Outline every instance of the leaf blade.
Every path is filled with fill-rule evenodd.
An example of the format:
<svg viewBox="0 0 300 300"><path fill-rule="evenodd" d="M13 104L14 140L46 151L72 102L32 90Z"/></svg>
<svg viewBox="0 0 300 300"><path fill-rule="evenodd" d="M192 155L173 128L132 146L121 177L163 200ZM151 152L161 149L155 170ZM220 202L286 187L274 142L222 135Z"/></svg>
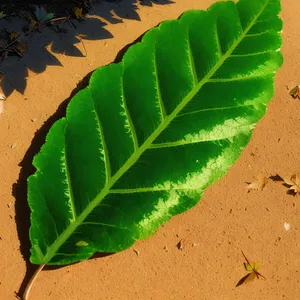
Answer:
<svg viewBox="0 0 300 300"><path fill-rule="evenodd" d="M33 179L29 179L29 203L33 212L31 234L33 263L64 264L86 259L97 251L111 252L124 250L136 240L146 238L173 215L185 211L197 203L206 187L223 176L236 159L249 140L252 130L265 111L265 106L273 94L273 82L274 72L282 62L281 54L276 52L277 43L270 43L270 54L264 54L255 61L255 66L249 66L249 60L244 61L242 78L254 72L255 76L249 76L241 83L236 77L232 55L239 55L245 50L236 50L268 6L276 5L277 0L254 1L256 14L249 23L246 17L239 23L229 24L224 16L229 15L231 20L239 20L238 8L247 3L241 0L239 7L230 2L221 2L214 5L206 12L191 11L186 13L177 21L167 21L147 33L140 44L131 47L125 55L121 63L100 68L93 73L89 86L74 97L68 107L66 120L60 122L60 132L55 127L49 131L48 139L56 135L67 145L66 150L74 193L77 216L70 217L70 198L63 188L60 196L65 207L61 213L48 204L52 200L45 196L46 190L55 188L52 183L44 183L42 212L38 215L33 209L41 194ZM210 51L192 25L201 24L210 21L216 37L210 40L214 48ZM228 91L227 110L216 94L213 98L219 110L199 99L205 99L220 86ZM255 91L249 94L241 89L233 91L232 84L241 86L250 82L258 82ZM42 221L42 214L49 217L50 231L43 235L36 224ZM42 182L45 175L37 159L34 164L38 170L36 175ZM133 63L145 54L145 70ZM59 164L54 171L61 176L67 171ZM140 103L145 89L155 97L145 96L147 100ZM188 119L194 124L188 133L186 124ZM193 61L190 53L200 53L203 48L205 56L193 55ZM212 57L214 64L209 61L202 67L207 57ZM146 81L140 80L141 88L136 85L138 77ZM203 118L192 118L200 113ZM56 224L59 219L57 231L52 223ZM145 112L145 121L140 117ZM143 104L150 109L145 111ZM174 88L170 88L170 79ZM267 88L262 88L267 81ZM62 158L57 155L57 162Z"/></svg>

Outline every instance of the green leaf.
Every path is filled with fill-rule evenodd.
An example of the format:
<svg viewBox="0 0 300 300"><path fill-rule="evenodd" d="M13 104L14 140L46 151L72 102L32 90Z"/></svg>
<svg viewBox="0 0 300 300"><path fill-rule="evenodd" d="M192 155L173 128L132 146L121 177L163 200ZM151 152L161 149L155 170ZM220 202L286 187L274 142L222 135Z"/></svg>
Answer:
<svg viewBox="0 0 300 300"><path fill-rule="evenodd" d="M36 6L35 15L36 18L38 22L42 22L47 21L53 18L54 17L54 13L47 13L45 9L42 7Z"/></svg>
<svg viewBox="0 0 300 300"><path fill-rule="evenodd" d="M253 269L257 271L258 270L259 270L261 266L259 262L255 262L254 264L253 262Z"/></svg>
<svg viewBox="0 0 300 300"><path fill-rule="evenodd" d="M45 22L47 20L51 20L54 16L56 14L52 13L48 13L45 18Z"/></svg>
<svg viewBox="0 0 300 300"><path fill-rule="evenodd" d="M0 19L2 19L6 17L6 14L2 11L0 11Z"/></svg>
<svg viewBox="0 0 300 300"><path fill-rule="evenodd" d="M280 9L280 0L241 0L236 4L230 1L216 3L206 11L189 11L183 14L179 20L165 21L145 34L141 42L130 47L120 63L99 68L93 73L88 87L78 93L69 104L65 118L60 119L53 125L39 154L35 156L33 163L37 170L28 180L28 200L31 210L31 262L37 264L61 265L85 260L97 252L112 252L121 251L131 246L136 240L145 239L154 233L160 225L169 220L172 216L183 212L194 206L201 199L204 189L223 176L238 157L249 140L256 123L265 113L266 105L273 96L273 81L275 73L282 63L282 56L280 52L282 23L278 16Z"/></svg>
<svg viewBox="0 0 300 300"><path fill-rule="evenodd" d="M244 266L247 271L251 271L252 272L254 268L255 267L251 267L253 266L249 263L244 263Z"/></svg>

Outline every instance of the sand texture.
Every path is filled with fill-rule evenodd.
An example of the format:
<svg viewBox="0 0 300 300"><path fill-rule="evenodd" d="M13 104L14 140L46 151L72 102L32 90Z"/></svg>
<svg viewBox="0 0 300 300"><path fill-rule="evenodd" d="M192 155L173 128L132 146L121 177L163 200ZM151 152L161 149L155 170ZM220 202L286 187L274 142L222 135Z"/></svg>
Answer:
<svg viewBox="0 0 300 300"><path fill-rule="evenodd" d="M157 231L151 238L138 242L131 248L121 253L91 259L87 261L57 269L42 271L32 290L30 300L151 300L177 300L181 299L210 300L247 300L254 299L275 300L279 299L292 300L300 299L300 198L287 194L287 188L279 182L270 181L262 191L247 192L247 182L251 181L260 173L270 176L277 173L291 174L300 170L300 100L291 98L288 90L300 84L299 61L300 45L299 16L300 2L296 0L283 0L281 16L284 22L283 45L284 64L277 74L275 81L275 94L263 119L258 123L251 140L238 160L225 177L207 189L200 203L186 213L174 217ZM138 7L132 18L124 13L124 17L102 18L106 24L101 30L105 33L102 38L94 31L94 38L78 40L75 45L84 55L72 56L59 52L53 53L54 63L49 63L45 70L34 71L34 67L27 71L26 64L44 57L39 56L44 39L42 34L32 37L32 46L22 61L10 57L3 65L10 66L11 82L23 76L26 80L22 95L12 85L0 119L0 262L0 300L16 300L15 293L24 289L23 278L27 279L34 269L24 258L28 258L30 245L28 240L29 212L26 202L26 179L34 170L31 164L33 156L38 152L50 127L56 119L63 115L67 100L80 83L85 76L98 67L112 62L120 50L146 31L164 20L175 19L188 9L207 9L215 0L176 0L170 4ZM261 262L261 272L267 279L253 282L236 288L236 284L245 274L241 249L250 259ZM183 239L183 247L180 251L176 245ZM288 231L283 227L285 222L291 225ZM118 4L106 4L116 8ZM21 64L24 71L20 76ZM62 37L56 37L66 43Z"/></svg>

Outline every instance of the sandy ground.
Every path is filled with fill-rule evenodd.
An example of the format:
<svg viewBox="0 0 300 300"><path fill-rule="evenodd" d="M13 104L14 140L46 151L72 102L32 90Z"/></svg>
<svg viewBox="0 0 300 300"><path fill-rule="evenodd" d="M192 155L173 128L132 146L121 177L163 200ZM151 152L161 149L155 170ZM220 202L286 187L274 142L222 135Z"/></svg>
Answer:
<svg viewBox="0 0 300 300"><path fill-rule="evenodd" d="M287 189L278 182L269 182L264 190L247 193L245 181L251 181L259 173L263 172L268 176L278 173L289 174L300 170L299 150L300 146L300 100L294 100L289 96L288 89L300 84L298 55L300 51L299 19L295 15L300 8L299 0L283 1L284 39L283 51L285 62L276 77L276 92L265 117L257 125L252 139L237 162L223 179L207 189L201 202L188 212L175 217L150 238L121 253L93 259L74 265L54 270L46 270L41 273L32 291L30 299L68 300L131 299L184 299L215 300L276 299L295 300L300 299L300 217L300 198L285 194ZM98 40L84 40L87 57L72 57L61 54L55 54L61 65L47 67L46 71L39 74L30 71L24 95L14 91L7 99L4 112L0 117L0 238L0 298L4 300L15 299L15 292L23 289L22 283L27 270L27 279L32 270L22 256L28 257L28 208L26 204L26 178L33 170L31 166L32 157L39 150L48 129L57 117L62 115L65 101L82 78L97 67L112 62L120 49L133 41L147 30L166 19L175 19L187 9L205 9L215 1L177 0L173 4L141 8L137 10L141 20L123 20L123 23L111 24L107 22L106 28L114 38ZM260 280L235 288L236 283L245 275L241 250L251 259L262 263L260 271L268 280ZM176 245L181 239L185 240L183 249L179 251ZM289 231L284 230L284 221L292 226ZM82 43L78 42L77 47L81 49Z"/></svg>

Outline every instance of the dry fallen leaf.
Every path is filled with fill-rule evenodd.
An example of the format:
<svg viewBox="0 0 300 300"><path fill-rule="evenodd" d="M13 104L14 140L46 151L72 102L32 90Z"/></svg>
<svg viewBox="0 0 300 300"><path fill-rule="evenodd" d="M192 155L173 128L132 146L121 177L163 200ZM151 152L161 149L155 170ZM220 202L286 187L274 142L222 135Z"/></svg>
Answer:
<svg viewBox="0 0 300 300"><path fill-rule="evenodd" d="M262 274L258 272L259 267L260 269L260 264L257 262L250 262L243 252L242 250L242 253L246 261L246 262L243 263L245 270L249 273L240 279L236 286L237 287L241 285L249 282L254 280L255 278L259 279L260 277L266 279Z"/></svg>
<svg viewBox="0 0 300 300"><path fill-rule="evenodd" d="M283 180L285 183L285 184L289 186L289 191L291 191L295 194L300 194L300 173L296 173L290 176L291 177L286 177L280 176Z"/></svg>
<svg viewBox="0 0 300 300"><path fill-rule="evenodd" d="M264 176L263 174L259 174L252 183L249 183L247 187L249 193L250 190L257 190L262 191L264 187L265 187L268 182L268 177Z"/></svg>
<svg viewBox="0 0 300 300"><path fill-rule="evenodd" d="M138 257L140 254L140 252L138 250L134 249L133 250L136 254Z"/></svg>
<svg viewBox="0 0 300 300"><path fill-rule="evenodd" d="M29 19L30 23L29 26L29 30L32 30L37 26L38 22L34 19L30 17Z"/></svg>
<svg viewBox="0 0 300 300"><path fill-rule="evenodd" d="M9 36L10 41L16 40L19 36L20 35L16 32L11 32Z"/></svg>
<svg viewBox="0 0 300 300"><path fill-rule="evenodd" d="M298 99L300 99L300 86L298 86L294 87L290 92L290 94L295 100L298 96Z"/></svg>
<svg viewBox="0 0 300 300"><path fill-rule="evenodd" d="M26 44L19 44L16 48L21 52L26 52L28 49L28 45Z"/></svg>
<svg viewBox="0 0 300 300"><path fill-rule="evenodd" d="M74 13L77 19L82 19L83 18L82 11L83 9L78 7L74 7L73 10Z"/></svg>
<svg viewBox="0 0 300 300"><path fill-rule="evenodd" d="M185 242L184 238L183 240L182 238L178 243L177 245L176 245L179 250L183 250Z"/></svg>

